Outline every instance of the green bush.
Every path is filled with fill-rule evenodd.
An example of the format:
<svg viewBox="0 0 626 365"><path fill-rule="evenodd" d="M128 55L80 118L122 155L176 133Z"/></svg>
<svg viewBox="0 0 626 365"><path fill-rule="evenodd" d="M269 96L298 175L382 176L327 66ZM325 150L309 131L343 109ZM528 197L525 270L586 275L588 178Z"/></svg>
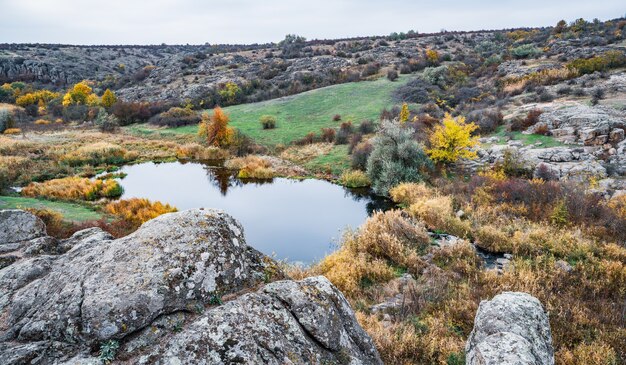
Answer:
<svg viewBox="0 0 626 365"><path fill-rule="evenodd" d="M418 182L424 180L424 173L432 169L433 165L431 161L413 137L412 128L402 126L397 122L383 121L380 130L374 139L372 152L368 159L367 166L367 175L372 183L372 187L375 192L382 195L387 195L392 187L404 182Z"/></svg>
<svg viewBox="0 0 626 365"><path fill-rule="evenodd" d="M262 126L263 129L274 129L276 126L276 119L274 116L268 115L264 115L260 117L260 122Z"/></svg>
<svg viewBox="0 0 626 365"><path fill-rule="evenodd" d="M518 59L527 58L535 58L542 54L542 50L538 48L531 44L526 44L511 49L511 54L514 58Z"/></svg>
<svg viewBox="0 0 626 365"><path fill-rule="evenodd" d="M370 181L367 175L363 171L357 170L351 170L343 173L339 180L340 184L350 188L366 187L370 185Z"/></svg>

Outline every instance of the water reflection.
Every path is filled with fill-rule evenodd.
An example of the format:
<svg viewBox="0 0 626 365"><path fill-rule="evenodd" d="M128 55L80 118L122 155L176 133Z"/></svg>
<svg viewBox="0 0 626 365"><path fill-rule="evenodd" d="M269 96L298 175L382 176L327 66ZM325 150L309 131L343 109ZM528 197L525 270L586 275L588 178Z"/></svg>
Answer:
<svg viewBox="0 0 626 365"><path fill-rule="evenodd" d="M122 198L139 197L170 203L181 210L201 207L223 209L243 223L248 244L269 255L275 253L278 259L308 263L314 262L333 250L343 230L348 227L357 228L373 211L389 209L392 205L388 200L372 195L368 189L347 189L322 180L309 179L301 181L281 178L266 180L239 180L234 172L213 164L185 163L148 163L126 166L121 169L128 176L120 181L125 191Z"/></svg>

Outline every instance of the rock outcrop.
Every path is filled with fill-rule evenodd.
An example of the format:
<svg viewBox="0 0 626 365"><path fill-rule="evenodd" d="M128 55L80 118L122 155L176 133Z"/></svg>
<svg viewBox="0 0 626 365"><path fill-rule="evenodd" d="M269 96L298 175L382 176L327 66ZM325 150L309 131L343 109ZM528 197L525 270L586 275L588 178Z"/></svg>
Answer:
<svg viewBox="0 0 626 365"><path fill-rule="evenodd" d="M466 349L467 365L473 365L551 365L555 364L550 327L547 315L538 299L528 294L515 292L505 292L496 296L491 300L481 302L475 318L474 327L467 342Z"/></svg>
<svg viewBox="0 0 626 365"><path fill-rule="evenodd" d="M343 295L323 277L311 278L298 282L286 280L263 285L283 276L274 262L246 244L241 225L225 213L214 210L191 210L161 216L146 223L137 232L118 240L97 228L80 231L66 241L45 236L45 227L37 218L23 211L5 211L0 213L3 239L8 242L20 241L3 254L15 257L0 272L0 363L5 364L93 364L99 363L99 349L108 344L117 349L118 355L131 363L160 364L225 363L348 363L379 364L380 360L371 340L360 327ZM58 249L27 253L25 249L42 239L48 240L48 246Z"/></svg>

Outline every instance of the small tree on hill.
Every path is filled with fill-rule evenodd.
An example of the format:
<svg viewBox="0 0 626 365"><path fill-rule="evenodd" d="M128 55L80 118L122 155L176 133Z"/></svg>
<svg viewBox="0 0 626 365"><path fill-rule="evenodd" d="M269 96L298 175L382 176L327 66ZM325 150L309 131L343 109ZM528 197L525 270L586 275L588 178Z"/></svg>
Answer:
<svg viewBox="0 0 626 365"><path fill-rule="evenodd" d="M110 89L106 89L102 97L101 103L103 107L107 108L111 108L117 101L117 97L116 96Z"/></svg>
<svg viewBox="0 0 626 365"><path fill-rule="evenodd" d="M220 107L216 107L213 111L213 115L209 116L208 113L204 113L201 120L198 133L201 137L205 138L208 144L217 147L228 147L232 142L234 134L234 130L228 126L229 118Z"/></svg>
<svg viewBox="0 0 626 365"><path fill-rule="evenodd" d="M376 193L386 196L391 188L403 182L417 182L423 180L425 173L433 167L431 162L418 143L413 137L413 129L396 122L383 121L380 129L373 141L373 149L367 161L367 175L372 183L372 187Z"/></svg>
<svg viewBox="0 0 626 365"><path fill-rule="evenodd" d="M466 124L463 116L453 118L450 114L446 113L441 125L437 125L430 137L430 143L431 147L426 151L433 161L443 163L451 163L456 162L459 158L474 159L477 157L476 152L470 149L478 144L478 137L471 134L478 128L474 123Z"/></svg>
<svg viewBox="0 0 626 365"><path fill-rule="evenodd" d="M410 114L409 110L408 105L407 103L403 103L399 116L399 121L402 123L406 123L404 122L408 121Z"/></svg>

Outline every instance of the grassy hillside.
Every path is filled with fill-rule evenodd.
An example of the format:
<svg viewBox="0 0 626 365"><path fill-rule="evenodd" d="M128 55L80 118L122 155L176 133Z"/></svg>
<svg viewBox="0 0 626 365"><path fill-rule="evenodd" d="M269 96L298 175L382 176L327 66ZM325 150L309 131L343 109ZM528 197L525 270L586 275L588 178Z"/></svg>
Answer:
<svg viewBox="0 0 626 365"><path fill-rule="evenodd" d="M61 214L65 220L78 222L92 220L97 220L103 217L101 214L95 211L81 205L68 203L29 198L18 197L0 196L0 209L15 209L38 208L45 208L56 211Z"/></svg>
<svg viewBox="0 0 626 365"><path fill-rule="evenodd" d="M351 121L356 124L366 119L376 120L383 107L389 107L394 104L391 97L392 91L408 81L408 77L404 76L394 82L382 78L375 81L366 81L336 85L310 91L287 97L256 103L238 105L225 108L231 119L231 125L239 129L258 143L266 145L287 144L304 136L310 132L319 133L321 128L338 127L342 121ZM155 130L145 125L131 127L132 132L143 134L195 134L198 129L195 125L163 130ZM263 115L270 115L275 117L277 121L277 128L272 130L263 130L258 119ZM333 121L333 116L337 114L341 115L341 121Z"/></svg>

